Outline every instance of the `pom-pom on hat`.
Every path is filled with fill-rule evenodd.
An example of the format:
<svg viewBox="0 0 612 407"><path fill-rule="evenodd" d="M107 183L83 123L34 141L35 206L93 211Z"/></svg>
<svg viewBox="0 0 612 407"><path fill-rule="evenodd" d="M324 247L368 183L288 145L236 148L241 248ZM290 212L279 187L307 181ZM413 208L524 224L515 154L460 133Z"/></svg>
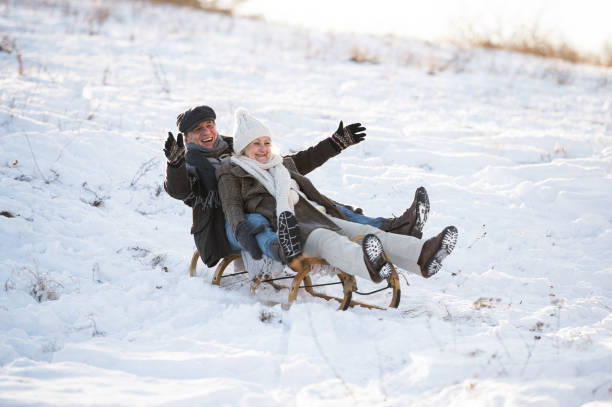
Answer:
<svg viewBox="0 0 612 407"><path fill-rule="evenodd" d="M255 139L266 136L271 138L272 134L269 128L260 121L251 115L249 113L245 108L239 108L235 111L234 116L233 143L234 151L239 154Z"/></svg>

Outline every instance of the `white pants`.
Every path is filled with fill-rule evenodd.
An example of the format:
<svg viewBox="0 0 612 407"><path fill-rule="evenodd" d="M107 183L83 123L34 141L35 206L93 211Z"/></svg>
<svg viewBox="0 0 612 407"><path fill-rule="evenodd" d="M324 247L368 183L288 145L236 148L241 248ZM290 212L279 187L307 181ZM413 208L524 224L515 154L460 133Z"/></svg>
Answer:
<svg viewBox="0 0 612 407"><path fill-rule="evenodd" d="M337 232L322 228L318 228L311 232L306 241L303 250L304 255L311 257L321 257L331 265L336 267L349 274L371 280L369 273L365 264L362 247L360 243L351 242L350 237L371 233L376 235L381 241L388 259L395 265L407 271L421 275L421 271L417 263L423 244L423 242L415 237L388 233L369 225L363 225L335 218L330 219L342 229Z"/></svg>

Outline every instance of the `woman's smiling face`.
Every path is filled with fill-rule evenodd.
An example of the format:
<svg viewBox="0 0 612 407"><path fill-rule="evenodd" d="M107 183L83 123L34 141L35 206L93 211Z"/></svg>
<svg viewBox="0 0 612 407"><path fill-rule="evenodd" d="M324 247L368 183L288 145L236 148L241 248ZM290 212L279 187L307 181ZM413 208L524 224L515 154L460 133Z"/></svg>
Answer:
<svg viewBox="0 0 612 407"><path fill-rule="evenodd" d="M248 157L261 163L265 163L269 160L271 153L271 137L266 136L255 139L244 149L244 154Z"/></svg>

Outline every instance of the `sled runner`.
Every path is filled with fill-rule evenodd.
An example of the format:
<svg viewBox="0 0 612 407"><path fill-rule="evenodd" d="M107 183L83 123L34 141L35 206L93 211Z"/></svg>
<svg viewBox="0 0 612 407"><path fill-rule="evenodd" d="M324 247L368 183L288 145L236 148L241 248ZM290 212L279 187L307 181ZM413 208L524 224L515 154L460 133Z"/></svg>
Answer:
<svg viewBox="0 0 612 407"><path fill-rule="evenodd" d="M264 278L253 281L251 286L253 290L262 282L268 283L278 290L283 289L289 289L287 307L291 305L297 298L300 287L310 295L327 300L334 300L340 302L339 310L344 310L354 306L359 306L371 309L387 309L377 305L364 303L353 299L353 294L365 296L389 289L393 290L392 298L389 307L396 309L399 305L401 294L399 278L395 268L392 264L392 273L387 286L370 292L359 292L355 277L340 270L336 269L339 282L319 284L313 284L310 273L318 266L330 266L325 260L318 258L299 256L292 261L288 266L295 274L277 278ZM241 257L240 253L234 253L222 259L215 270L212 280L212 285L221 286L221 279L247 273L246 271L227 275L223 275L230 264ZM343 297L328 295L314 290L315 287L341 284ZM192 258L190 266L190 276L194 277L196 273L196 268L200 253L196 250ZM276 283L284 279L291 279L291 284L287 286Z"/></svg>

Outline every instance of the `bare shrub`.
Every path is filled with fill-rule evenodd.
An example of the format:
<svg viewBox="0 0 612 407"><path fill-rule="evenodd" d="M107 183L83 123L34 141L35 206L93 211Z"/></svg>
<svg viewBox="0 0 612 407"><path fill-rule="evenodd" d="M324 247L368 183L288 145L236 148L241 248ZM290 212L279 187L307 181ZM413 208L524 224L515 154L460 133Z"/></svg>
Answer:
<svg viewBox="0 0 612 407"><path fill-rule="evenodd" d="M5 52L10 54L14 52L15 46L15 40L7 36L3 36L0 40L0 52Z"/></svg>
<svg viewBox="0 0 612 407"><path fill-rule="evenodd" d="M488 31L484 33L478 32L470 25L460 30L456 36L460 40L455 42L466 43L473 46L491 49L499 49L547 58L553 58L576 63L584 63L596 65L612 66L612 45L609 46L609 50L604 52L604 55L600 56L578 51L565 40L561 39L554 41L551 34L543 31L537 22L530 26L523 26L509 34L504 34L502 29Z"/></svg>
<svg viewBox="0 0 612 407"><path fill-rule="evenodd" d="M465 71L467 66L473 57L473 56L469 51L462 48L459 48L453 55L452 57L444 61L439 59L432 55L427 58L425 64L428 70L427 72L429 75L433 75L437 72L451 71L455 73L460 73Z"/></svg>
<svg viewBox="0 0 612 407"><path fill-rule="evenodd" d="M233 9L239 4L244 2L244 0L233 0L229 1L215 0L199 0L200 8L210 12L214 12L223 14L228 15L234 15Z"/></svg>
<svg viewBox="0 0 612 407"><path fill-rule="evenodd" d="M271 312L267 310L262 309L261 311L260 309L259 319L261 322L268 323L272 322L275 315Z"/></svg>
<svg viewBox="0 0 612 407"><path fill-rule="evenodd" d="M163 3L172 4L180 6L196 8L201 8L201 6L199 0L147 0L152 3L163 4Z"/></svg>
<svg viewBox="0 0 612 407"><path fill-rule="evenodd" d="M435 75L438 69L439 63L438 58L432 53L428 53L423 59L423 64L427 69L427 74L431 75Z"/></svg>
<svg viewBox="0 0 612 407"><path fill-rule="evenodd" d="M155 256L151 261L151 266L153 267L162 266L166 263L167 259L167 256L163 254L162 254Z"/></svg>
<svg viewBox="0 0 612 407"><path fill-rule="evenodd" d="M5 281L4 286L4 291L6 292L16 289L16 283L12 280L9 278Z"/></svg>
<svg viewBox="0 0 612 407"><path fill-rule="evenodd" d="M64 287L56 281L47 279L48 278L37 271L33 271L27 267L23 267L22 270L26 271L35 279L31 282L29 294L38 302L57 300L60 294L60 290Z"/></svg>
<svg viewBox="0 0 612 407"><path fill-rule="evenodd" d="M107 8L95 7L97 8L92 9L91 13L88 19L89 27L89 35L94 35L98 34L102 25L107 21L110 16L110 10Z"/></svg>
<svg viewBox="0 0 612 407"><path fill-rule="evenodd" d="M16 44L16 40L7 36L3 36L0 42L0 52L5 52L11 54L15 54L16 59L18 64L18 72L19 76L22 76L24 72L22 56L18 49Z"/></svg>
<svg viewBox="0 0 612 407"><path fill-rule="evenodd" d="M354 47L350 53L350 60L357 63L370 63L375 64L379 63L378 59L365 50L360 48Z"/></svg>
<svg viewBox="0 0 612 407"><path fill-rule="evenodd" d="M93 199L88 199L80 198L81 202L86 203L94 207L100 207L104 205L105 200L111 198L108 196L101 196L87 186L87 182L84 182L82 185L83 190L88 193L92 195L93 195Z"/></svg>
<svg viewBox="0 0 612 407"><path fill-rule="evenodd" d="M501 298L484 297L480 297L473 303L474 309L479 310L485 308L495 308L497 307L496 303L500 303L501 302Z"/></svg>
<svg viewBox="0 0 612 407"><path fill-rule="evenodd" d="M117 250L116 253L120 253L126 250L132 254L130 255L134 258L142 258L146 257L150 254L150 250L145 248L142 248L138 246L133 246L129 247L125 247Z"/></svg>
<svg viewBox="0 0 612 407"><path fill-rule="evenodd" d="M612 41L607 41L603 47L602 57L602 61L603 65L610 67L612 67Z"/></svg>
<svg viewBox="0 0 612 407"><path fill-rule="evenodd" d="M558 85L563 85L571 83L572 79L572 75L568 70L559 68L554 66L545 70L543 74L544 77L550 77L554 78Z"/></svg>
<svg viewBox="0 0 612 407"><path fill-rule="evenodd" d="M92 328L92 337L96 337L100 336L102 337L106 336L106 332L98 329L96 322L93 316L93 314L89 314L88 317L91 323L90 328Z"/></svg>

